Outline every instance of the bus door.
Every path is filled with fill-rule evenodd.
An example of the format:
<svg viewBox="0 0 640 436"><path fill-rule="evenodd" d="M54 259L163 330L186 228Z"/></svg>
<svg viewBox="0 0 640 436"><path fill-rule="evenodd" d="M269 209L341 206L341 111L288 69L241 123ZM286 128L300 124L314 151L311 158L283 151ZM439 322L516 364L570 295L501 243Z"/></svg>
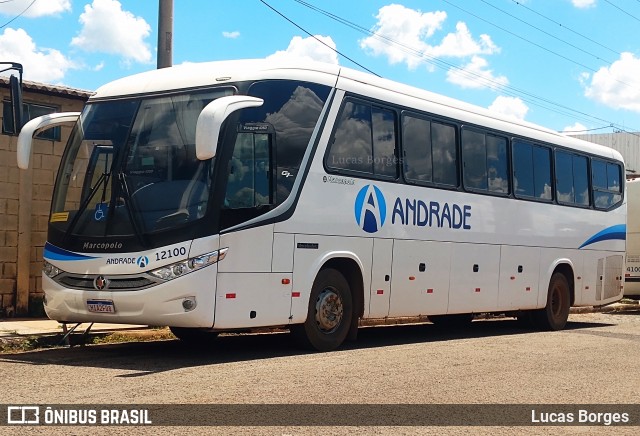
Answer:
<svg viewBox="0 0 640 436"><path fill-rule="evenodd" d="M277 201L276 182L275 131L269 123L239 123L233 151L225 168L226 186L220 210L220 247L229 248L224 261L218 264L217 299L214 328L231 328L288 324L290 315L291 297L290 284L283 284L283 274L272 270L274 236L274 223L259 223L260 216L275 208Z"/></svg>

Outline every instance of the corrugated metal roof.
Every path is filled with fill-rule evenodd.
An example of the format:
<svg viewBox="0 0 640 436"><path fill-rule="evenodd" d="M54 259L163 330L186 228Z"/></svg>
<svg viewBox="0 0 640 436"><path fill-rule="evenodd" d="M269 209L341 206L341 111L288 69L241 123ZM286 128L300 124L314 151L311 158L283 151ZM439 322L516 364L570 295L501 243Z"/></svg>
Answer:
<svg viewBox="0 0 640 436"><path fill-rule="evenodd" d="M95 92L63 86L23 80L23 92L28 91L39 92L63 96L78 97L76 98L88 99ZM0 85L8 87L9 85L9 77L4 76L0 76Z"/></svg>
<svg viewBox="0 0 640 436"><path fill-rule="evenodd" d="M620 152L624 158L626 169L628 173L640 173L640 132L615 132L612 133L571 134L571 136L584 140L609 147Z"/></svg>

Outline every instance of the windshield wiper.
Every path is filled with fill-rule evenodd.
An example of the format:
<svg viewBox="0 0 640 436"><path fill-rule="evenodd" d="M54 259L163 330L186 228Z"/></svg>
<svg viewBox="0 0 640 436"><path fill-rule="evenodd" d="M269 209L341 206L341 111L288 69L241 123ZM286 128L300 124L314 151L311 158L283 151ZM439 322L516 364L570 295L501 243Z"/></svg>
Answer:
<svg viewBox="0 0 640 436"><path fill-rule="evenodd" d="M119 182L119 190L122 195L125 205L127 212L127 214L139 243L143 246L147 245L142 232L137 221L134 216L132 210L132 206L135 206L132 199L131 195L129 191L125 173L120 171L117 178Z"/></svg>
<svg viewBox="0 0 640 436"><path fill-rule="evenodd" d="M80 205L68 228L66 232L66 237L72 234L72 232L79 221L81 216L87 208L93 198L98 191L99 187L104 183L103 196L105 196L106 188L109 178L110 174L102 173L96 183L89 193L89 194L85 199Z"/></svg>

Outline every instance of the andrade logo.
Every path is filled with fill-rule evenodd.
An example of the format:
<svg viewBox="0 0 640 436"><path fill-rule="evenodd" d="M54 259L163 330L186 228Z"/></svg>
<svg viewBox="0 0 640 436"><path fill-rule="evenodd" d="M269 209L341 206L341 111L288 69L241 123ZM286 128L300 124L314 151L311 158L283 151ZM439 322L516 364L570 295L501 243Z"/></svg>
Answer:
<svg viewBox="0 0 640 436"><path fill-rule="evenodd" d="M358 193L356 197L354 210L356 222L360 228L369 233L375 233L384 225L386 218L386 204L385 199L380 189L374 185L365 185Z"/></svg>

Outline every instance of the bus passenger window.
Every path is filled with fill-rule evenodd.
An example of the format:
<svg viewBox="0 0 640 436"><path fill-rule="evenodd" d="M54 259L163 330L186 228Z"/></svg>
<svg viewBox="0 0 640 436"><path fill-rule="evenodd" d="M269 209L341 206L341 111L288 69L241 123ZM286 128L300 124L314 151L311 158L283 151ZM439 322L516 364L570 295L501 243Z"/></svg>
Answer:
<svg viewBox="0 0 640 436"><path fill-rule="evenodd" d="M328 167L332 169L371 174L385 178L397 178L396 137L396 125L394 112L362 103L357 103L348 101L344 106L331 142L331 147L325 163Z"/></svg>
<svg viewBox="0 0 640 436"><path fill-rule="evenodd" d="M410 181L423 182L432 182L432 168L431 123L427 120L420 119L410 116L403 116L403 141L405 178Z"/></svg>
<svg viewBox="0 0 640 436"><path fill-rule="evenodd" d="M575 202L580 205L589 206L590 202L588 176L588 164L586 156L581 156L573 155L573 179L575 194Z"/></svg>
<svg viewBox="0 0 640 436"><path fill-rule="evenodd" d="M376 108L372 108L373 146L374 174L397 178L397 162L395 156L396 143L395 126L395 114L391 111Z"/></svg>
<svg viewBox="0 0 640 436"><path fill-rule="evenodd" d="M585 206L589 206L587 157L561 151L556 151L556 164L555 168L556 174L556 193L558 201L564 203Z"/></svg>
<svg viewBox="0 0 640 436"><path fill-rule="evenodd" d="M373 173L373 162L371 138L372 137L371 118L371 110L370 106L351 102L347 102L343 109L341 117L338 122L327 161L327 166L331 168L358 172Z"/></svg>
<svg viewBox="0 0 640 436"><path fill-rule="evenodd" d="M507 142L506 138L489 135L486 136L487 154L488 191L505 194L509 194L508 160L507 153Z"/></svg>
<svg viewBox="0 0 640 436"><path fill-rule="evenodd" d="M451 125L442 124L437 122L432 122L431 129L432 136L433 176L433 180L435 183L452 186L458 186L457 165L457 152L455 128Z"/></svg>
<svg viewBox="0 0 640 436"><path fill-rule="evenodd" d="M487 190L487 160L485 140L485 134L468 130L463 130L462 135L463 171L463 180L466 188L482 190Z"/></svg>
<svg viewBox="0 0 640 436"><path fill-rule="evenodd" d="M453 126L415 117L410 115L403 115L402 121L403 133L403 165L405 178L409 181L420 183L425 182L431 182L444 185L457 186L457 159L455 130Z"/></svg>
<svg viewBox="0 0 640 436"><path fill-rule="evenodd" d="M475 190L484 190L498 194L505 194L509 193L507 155L507 142L506 138L490 135L480 132L464 129L462 134L463 174L465 187Z"/></svg>
<svg viewBox="0 0 640 436"><path fill-rule="evenodd" d="M513 144L514 188L516 196L521 197L526 197L549 201L552 199L551 184L551 167L550 148L539 146L517 140Z"/></svg>
<svg viewBox="0 0 640 436"><path fill-rule="evenodd" d="M615 205L621 201L621 170L619 165L613 163L609 163L596 159L592 159L592 180L594 204L597 209L607 209Z"/></svg>

